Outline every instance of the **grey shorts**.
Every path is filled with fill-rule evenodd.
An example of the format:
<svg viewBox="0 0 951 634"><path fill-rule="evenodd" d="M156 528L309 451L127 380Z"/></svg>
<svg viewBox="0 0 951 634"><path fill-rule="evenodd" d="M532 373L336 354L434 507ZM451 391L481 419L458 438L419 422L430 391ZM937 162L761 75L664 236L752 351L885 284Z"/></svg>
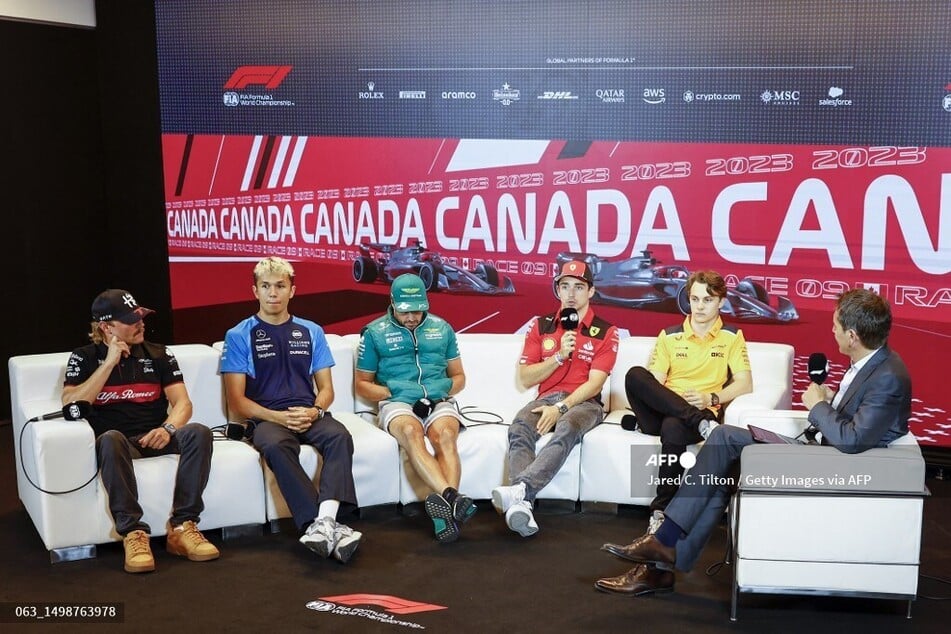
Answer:
<svg viewBox="0 0 951 634"><path fill-rule="evenodd" d="M411 404L386 400L379 403L378 423L384 431L389 432L389 423L398 416L409 416L420 422L425 433L434 421L445 416L455 419L459 424L460 432L465 430L465 426L453 400L437 403L432 413L424 420L414 413Z"/></svg>

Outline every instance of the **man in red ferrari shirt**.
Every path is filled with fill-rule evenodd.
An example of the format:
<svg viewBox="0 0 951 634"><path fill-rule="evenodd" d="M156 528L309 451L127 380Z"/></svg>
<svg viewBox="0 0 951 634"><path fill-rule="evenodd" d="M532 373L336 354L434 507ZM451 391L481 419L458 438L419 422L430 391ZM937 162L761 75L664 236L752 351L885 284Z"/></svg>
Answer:
<svg viewBox="0 0 951 634"><path fill-rule="evenodd" d="M595 292L592 272L586 263L579 261L564 262L554 280L555 290L561 303L560 311L535 319L527 333L518 369L519 380L526 386L538 386L538 396L519 411L509 429L508 461L511 485L496 487L492 492L492 501L497 511L504 514L507 526L524 538L533 535L539 530L532 511L532 504L539 491L549 483L564 463L573 447L580 442L584 434L603 421L604 412L600 397L601 390L614 365L618 348L618 332L614 326L596 316L589 303ZM536 442L546 433L553 433L550 442L536 454Z"/></svg>

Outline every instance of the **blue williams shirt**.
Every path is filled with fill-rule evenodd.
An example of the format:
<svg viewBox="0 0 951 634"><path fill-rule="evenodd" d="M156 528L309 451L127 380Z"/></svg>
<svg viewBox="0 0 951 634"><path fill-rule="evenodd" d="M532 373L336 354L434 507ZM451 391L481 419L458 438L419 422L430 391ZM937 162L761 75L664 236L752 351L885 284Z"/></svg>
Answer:
<svg viewBox="0 0 951 634"><path fill-rule="evenodd" d="M281 411L293 406L312 407L315 400L313 374L322 369L331 367L335 364L322 328L312 321L292 316L289 320L279 325L273 325L262 321L255 315L236 325L227 332L220 364L220 373L241 373L247 376L244 396L266 408Z"/></svg>

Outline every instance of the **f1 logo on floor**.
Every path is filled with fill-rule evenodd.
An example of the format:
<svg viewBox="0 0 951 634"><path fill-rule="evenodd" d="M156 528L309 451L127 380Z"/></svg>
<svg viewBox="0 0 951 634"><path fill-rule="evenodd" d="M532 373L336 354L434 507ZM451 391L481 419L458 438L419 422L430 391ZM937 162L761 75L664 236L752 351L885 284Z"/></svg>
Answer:
<svg viewBox="0 0 951 634"><path fill-rule="evenodd" d="M368 594L350 594L344 595L319 597L321 600L347 606L366 605L374 605L394 614L409 614L447 609L447 606L418 602L390 595Z"/></svg>

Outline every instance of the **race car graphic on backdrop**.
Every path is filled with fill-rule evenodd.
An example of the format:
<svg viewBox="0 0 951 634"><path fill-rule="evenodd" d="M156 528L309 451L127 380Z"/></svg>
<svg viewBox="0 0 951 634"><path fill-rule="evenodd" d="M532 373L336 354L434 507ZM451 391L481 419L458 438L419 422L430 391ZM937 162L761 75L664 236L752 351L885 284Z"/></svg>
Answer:
<svg viewBox="0 0 951 634"><path fill-rule="evenodd" d="M512 280L507 276L500 275L495 267L485 262L477 263L471 271L458 266L438 252L427 249L418 239L411 239L407 247L390 244L363 242L358 245L360 255L354 259L352 267L353 278L356 282L367 284L377 281L390 283L397 277L405 273L414 273L422 279L427 291L439 291L495 295L514 294L515 290Z"/></svg>
<svg viewBox="0 0 951 634"><path fill-rule="evenodd" d="M687 283L691 271L681 265L669 265L660 263L649 250L642 250L641 255L616 261L611 261L589 253L560 252L555 260L559 266L567 261L578 260L586 262L594 273L595 291L592 301L596 303L611 304L634 308L689 314L690 308ZM720 312L741 320L783 323L798 320L799 316L792 302L785 296L771 296L761 284L749 278L744 278L728 289L727 300Z"/></svg>

